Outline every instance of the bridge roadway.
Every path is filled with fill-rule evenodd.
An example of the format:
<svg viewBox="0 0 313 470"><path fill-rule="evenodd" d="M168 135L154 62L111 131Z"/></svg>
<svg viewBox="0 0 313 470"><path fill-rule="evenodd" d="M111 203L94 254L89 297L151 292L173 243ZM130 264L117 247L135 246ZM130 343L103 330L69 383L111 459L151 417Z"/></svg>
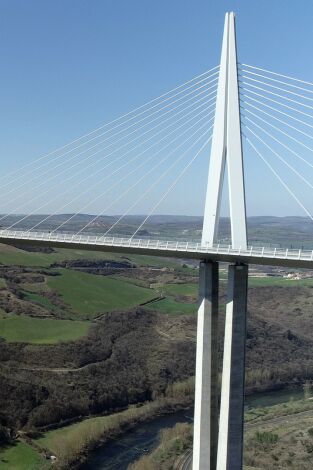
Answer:
<svg viewBox="0 0 313 470"><path fill-rule="evenodd" d="M14 245L18 244L44 246L95 251L128 253L180 258L219 261L231 263L239 262L249 264L281 266L313 269L313 250L297 250L262 247L250 247L246 250L234 249L229 245L218 245L211 247L204 246L199 243L178 241L169 241L146 239L135 239L89 235L75 235L66 233L48 232L37 232L0 230L0 243Z"/></svg>

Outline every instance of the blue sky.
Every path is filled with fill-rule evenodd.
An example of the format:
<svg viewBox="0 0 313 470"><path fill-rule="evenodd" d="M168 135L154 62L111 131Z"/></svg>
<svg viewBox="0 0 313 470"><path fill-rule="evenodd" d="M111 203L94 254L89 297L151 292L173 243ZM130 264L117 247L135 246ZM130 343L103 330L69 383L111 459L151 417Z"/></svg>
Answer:
<svg viewBox="0 0 313 470"><path fill-rule="evenodd" d="M221 0L217 1L207 0L45 0L0 0L0 55L1 59L0 116L0 148L3 174L75 138L160 94L216 65L219 61L224 15L226 11L235 11L237 16L237 32L239 60L290 75L313 81L312 45L313 35L311 24L313 16L313 3L308 1L274 0ZM248 207L249 215L272 214L276 215L303 214L287 193L278 187L268 171L248 153L247 177ZM205 182L203 168L196 166L188 187L196 180L187 202L182 203L186 185L179 185L176 192L160 208L159 212L202 214ZM310 194L304 191L303 200L313 211ZM99 212L103 206L101 199L98 204L90 208L91 212ZM110 212L120 212L127 208L122 203ZM148 205L133 211L148 211ZM1 201L8 202L4 193Z"/></svg>

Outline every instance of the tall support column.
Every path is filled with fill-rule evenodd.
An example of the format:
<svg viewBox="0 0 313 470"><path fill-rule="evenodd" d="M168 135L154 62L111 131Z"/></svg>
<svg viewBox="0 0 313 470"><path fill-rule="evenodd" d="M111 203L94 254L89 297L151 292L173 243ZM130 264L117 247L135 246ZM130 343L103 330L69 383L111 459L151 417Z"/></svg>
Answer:
<svg viewBox="0 0 313 470"><path fill-rule="evenodd" d="M193 470L242 470L244 384L247 286L248 268L244 265L234 265L229 267L228 299L226 315L221 400L220 422L218 442L217 463L215 458L216 452L216 426L217 368L217 338L214 332L214 280L213 271L200 274L200 291L202 300L198 313L195 417L194 426L194 441ZM242 145L241 137L235 23L235 14L226 13L221 57L209 170L202 236L202 246L211 246L216 245L220 213L225 165L227 163L232 247L236 249L247 249L246 215Z"/></svg>
<svg viewBox="0 0 313 470"><path fill-rule="evenodd" d="M193 470L216 470L218 430L218 376L217 351L218 343L217 339L218 317L218 263L214 262L200 262L199 285L199 305L198 314L197 337L195 392L194 430L193 453Z"/></svg>
<svg viewBox="0 0 313 470"><path fill-rule="evenodd" d="M222 382L218 446L217 465L217 470L242 470L243 448L243 430L245 363L246 323L247 301L248 265L229 265L228 284L228 296L226 310L224 348Z"/></svg>

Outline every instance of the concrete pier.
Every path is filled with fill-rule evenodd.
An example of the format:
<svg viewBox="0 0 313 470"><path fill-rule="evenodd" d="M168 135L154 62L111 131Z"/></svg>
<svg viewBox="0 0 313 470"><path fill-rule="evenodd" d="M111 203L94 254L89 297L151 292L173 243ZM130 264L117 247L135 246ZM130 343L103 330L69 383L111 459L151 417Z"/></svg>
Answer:
<svg viewBox="0 0 313 470"><path fill-rule="evenodd" d="M245 370L246 317L247 307L248 265L229 265L228 282L228 296L226 309L223 366L221 397L217 467L218 470L242 470L243 448L244 391Z"/></svg>
<svg viewBox="0 0 313 470"><path fill-rule="evenodd" d="M194 424L193 459L193 470L215 470L216 466L218 431L218 378L217 357L218 301L218 262L200 262L199 285L199 305L198 314L197 337L196 369L195 380L195 401Z"/></svg>

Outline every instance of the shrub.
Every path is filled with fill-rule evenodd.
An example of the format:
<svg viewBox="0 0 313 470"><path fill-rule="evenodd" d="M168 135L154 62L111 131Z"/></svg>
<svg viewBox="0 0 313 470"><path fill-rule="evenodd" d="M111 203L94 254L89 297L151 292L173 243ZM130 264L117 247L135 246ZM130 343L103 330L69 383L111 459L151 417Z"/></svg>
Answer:
<svg viewBox="0 0 313 470"><path fill-rule="evenodd" d="M255 433L255 437L256 441L264 446L268 446L275 445L278 441L278 434L274 433L270 431L266 431L260 432L262 431L258 431Z"/></svg>

